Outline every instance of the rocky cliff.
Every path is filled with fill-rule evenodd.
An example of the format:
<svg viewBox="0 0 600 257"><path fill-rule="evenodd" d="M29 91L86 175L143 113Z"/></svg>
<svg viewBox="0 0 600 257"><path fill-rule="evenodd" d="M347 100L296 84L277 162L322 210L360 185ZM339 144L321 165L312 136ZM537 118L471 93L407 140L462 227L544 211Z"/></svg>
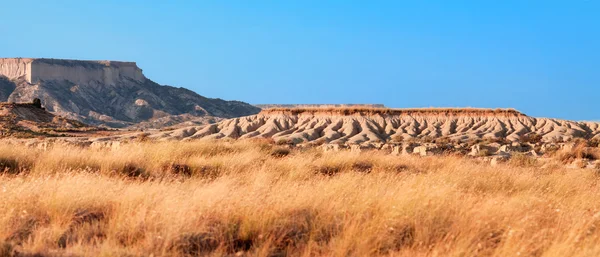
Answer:
<svg viewBox="0 0 600 257"><path fill-rule="evenodd" d="M12 102L29 102L34 98L40 98L47 110L59 115L97 125L102 124L114 127L124 127L148 122L160 126L157 121L186 121L201 117L211 118L215 117L230 118L255 114L261 109L242 102L207 98L187 89L160 85L146 78L134 62L61 60L53 59L41 59L9 58L0 60L0 78L0 100Z"/></svg>
<svg viewBox="0 0 600 257"><path fill-rule="evenodd" d="M366 145L379 144L392 141L429 140L443 137L456 142L463 142L475 139L500 139L517 142L522 136L535 134L541 136L541 140L546 142L559 141L566 141L576 138L590 139L600 137L600 123L588 122L578 122L545 118L533 118L512 109L438 109L434 108L418 109L343 108L281 108L264 110L256 115L225 120L214 124L190 127L156 134L152 138L176 140L202 138L212 139L225 138L271 138L277 141L300 143L314 142L353 145Z"/></svg>

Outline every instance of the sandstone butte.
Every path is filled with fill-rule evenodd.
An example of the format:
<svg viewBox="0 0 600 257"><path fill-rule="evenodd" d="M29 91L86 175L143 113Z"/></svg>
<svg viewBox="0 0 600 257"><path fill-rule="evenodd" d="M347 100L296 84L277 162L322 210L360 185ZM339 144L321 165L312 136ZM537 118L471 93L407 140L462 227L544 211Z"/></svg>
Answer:
<svg viewBox="0 0 600 257"><path fill-rule="evenodd" d="M0 58L0 102L27 103L36 98L41 99L44 107L50 112L67 118L81 121L94 125L102 125L113 127L140 126L159 127L173 123L189 121L198 118L231 118L259 113L260 109L243 102L207 98L187 89L160 85L145 77L141 69L134 62L69 60L36 58Z"/></svg>
<svg viewBox="0 0 600 257"><path fill-rule="evenodd" d="M579 122L547 118L534 118L512 109L437 108L407 109L366 108L273 108L264 110L256 115L229 119L213 124L189 127L152 134L150 138L165 140L218 139L226 138L237 139L267 137L277 141L284 140L299 144L311 142L368 146L379 145L399 137L403 140L444 137L460 142L464 142L475 139L504 139L517 142L521 136L534 133L541 135L543 142L568 141L577 138L591 139L600 137L600 123L590 122Z"/></svg>

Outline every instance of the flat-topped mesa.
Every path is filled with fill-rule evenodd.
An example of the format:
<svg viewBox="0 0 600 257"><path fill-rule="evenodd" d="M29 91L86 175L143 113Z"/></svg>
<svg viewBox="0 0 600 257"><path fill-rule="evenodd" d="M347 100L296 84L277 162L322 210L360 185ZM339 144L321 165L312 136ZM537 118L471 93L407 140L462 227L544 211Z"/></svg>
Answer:
<svg viewBox="0 0 600 257"><path fill-rule="evenodd" d="M255 104L253 105L262 109L281 108L350 108L348 107L357 108L388 108L383 104Z"/></svg>
<svg viewBox="0 0 600 257"><path fill-rule="evenodd" d="M146 78L144 76L141 69L133 62L105 61L90 61L38 58L0 58L0 75L4 76L10 79L24 78L29 83L36 84L41 81L64 80L69 81L75 84L86 84L92 82L97 82L106 85L114 85L121 78L144 82Z"/></svg>
<svg viewBox="0 0 600 257"><path fill-rule="evenodd" d="M397 116L404 115L439 116L483 116L488 117L492 116L501 117L525 117L526 115L514 109L497 109L475 108L403 108L399 109L389 108L348 107L343 107L339 108L275 108L263 109L259 114L278 114L297 115L301 114L318 115L356 115L360 116L377 115L392 115Z"/></svg>

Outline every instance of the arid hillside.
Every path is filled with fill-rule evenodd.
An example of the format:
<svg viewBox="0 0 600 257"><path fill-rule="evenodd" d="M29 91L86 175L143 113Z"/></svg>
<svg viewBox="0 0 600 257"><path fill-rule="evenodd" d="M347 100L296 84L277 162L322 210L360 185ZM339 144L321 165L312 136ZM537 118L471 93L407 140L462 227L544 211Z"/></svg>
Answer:
<svg viewBox="0 0 600 257"><path fill-rule="evenodd" d="M135 126L143 122L142 127L159 127L187 121L199 123L216 118L231 118L259 113L260 109L244 102L207 98L187 89L160 85L145 77L140 68L133 62L65 60L51 59L0 58L0 101L19 102L30 102L35 98L41 99L44 107L52 113L94 125L105 125L111 127Z"/></svg>
<svg viewBox="0 0 600 257"><path fill-rule="evenodd" d="M97 131L98 129L78 121L56 116L48 112L43 108L32 103L0 103L0 138L11 138L15 137L20 138L29 138L41 136L65 136L69 132L80 132Z"/></svg>
<svg viewBox="0 0 600 257"><path fill-rule="evenodd" d="M371 146L393 141L400 142L415 140L430 141L439 138L444 138L454 142L464 142L477 139L485 139L517 141L523 136L534 134L541 136L542 142L557 142L568 141L576 138L591 139L600 136L600 123L571 121L547 118L533 118L512 109L435 108L413 109L357 108L274 108L264 110L256 115L225 120L215 124L191 127L154 134L152 138L164 139L231 138L256 138L267 137L279 141L287 141L296 144L315 142L322 143Z"/></svg>

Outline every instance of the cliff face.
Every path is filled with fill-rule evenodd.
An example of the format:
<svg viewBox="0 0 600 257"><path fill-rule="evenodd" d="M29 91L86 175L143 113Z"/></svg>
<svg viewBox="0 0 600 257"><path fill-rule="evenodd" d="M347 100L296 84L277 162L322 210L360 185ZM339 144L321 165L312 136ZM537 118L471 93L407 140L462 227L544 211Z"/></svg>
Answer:
<svg viewBox="0 0 600 257"><path fill-rule="evenodd" d="M574 138L589 138L600 137L600 123L568 121L564 120L530 117L511 109L491 110L477 109L357 109L276 109L266 110L256 115L226 120L218 123L159 133L153 137L161 139L182 139L205 138L209 139L226 138L246 138L263 137L299 143L318 141L325 143L368 145L382 143L399 138L407 140L427 137L433 139L443 137L457 141L466 141L485 138L498 139L502 138L512 141L518 141L519 137L533 132L542 136L543 141L548 142L559 140L567 141Z"/></svg>
<svg viewBox="0 0 600 257"><path fill-rule="evenodd" d="M33 61L33 59L21 58L5 58L0 60L0 75L1 75L11 80L23 77L26 81L31 81L31 64Z"/></svg>
<svg viewBox="0 0 600 257"><path fill-rule="evenodd" d="M130 126L142 122L157 120L180 120L183 116L187 120L197 117L218 117L229 118L255 114L261 109L242 102L206 98L186 89L160 85L146 78L136 64L131 62L59 60L51 59L0 59L0 76L7 77L0 80L0 98L6 95L9 102L30 102L34 98L42 98L42 103L48 111L70 118L97 125L102 124L114 127Z"/></svg>

